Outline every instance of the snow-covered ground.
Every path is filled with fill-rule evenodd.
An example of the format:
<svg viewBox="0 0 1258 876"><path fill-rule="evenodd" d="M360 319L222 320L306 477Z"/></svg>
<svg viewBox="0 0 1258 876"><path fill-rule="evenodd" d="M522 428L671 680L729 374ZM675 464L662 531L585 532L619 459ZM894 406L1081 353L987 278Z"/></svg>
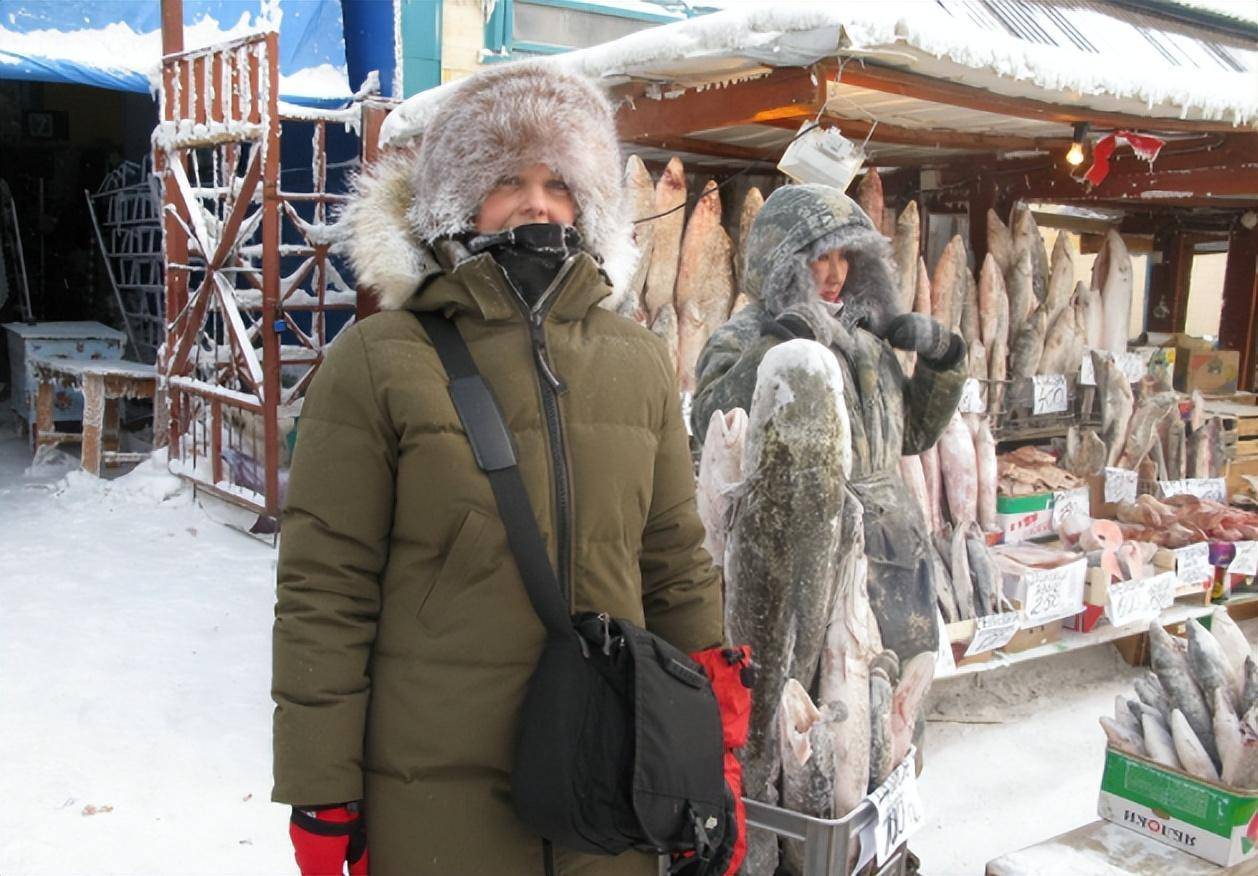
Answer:
<svg viewBox="0 0 1258 876"><path fill-rule="evenodd" d="M72 468L47 466L25 473L31 461L24 442L6 425L0 425L0 822L0 874L152 874L294 874L284 808L270 802L270 636L275 551L222 522L229 509L196 505L189 490L154 462L116 480L98 481ZM941 682L933 693L922 794L930 820L912 843L928 876L979 876L990 859L1094 820L1104 747L1097 717L1112 710L1114 694L1130 691L1135 674L1108 645L1000 671Z"/></svg>

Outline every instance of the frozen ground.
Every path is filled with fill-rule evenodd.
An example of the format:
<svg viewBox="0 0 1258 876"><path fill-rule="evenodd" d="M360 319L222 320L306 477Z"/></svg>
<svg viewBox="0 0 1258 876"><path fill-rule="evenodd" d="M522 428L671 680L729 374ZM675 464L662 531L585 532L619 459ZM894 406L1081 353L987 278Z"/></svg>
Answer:
<svg viewBox="0 0 1258 876"><path fill-rule="evenodd" d="M123 478L101 482L61 465L26 471L31 461L24 442L6 425L0 426L0 765L0 871L3 876L95 874L163 875L294 874L284 808L270 803L269 635L272 618L274 554L272 548L221 523L229 509L198 507L180 483L151 462ZM988 860L1093 820L1103 755L1103 738L1096 721L1135 675L1108 645L1000 671L944 681L935 690L921 793L931 818L912 844L928 876L981 875Z"/></svg>

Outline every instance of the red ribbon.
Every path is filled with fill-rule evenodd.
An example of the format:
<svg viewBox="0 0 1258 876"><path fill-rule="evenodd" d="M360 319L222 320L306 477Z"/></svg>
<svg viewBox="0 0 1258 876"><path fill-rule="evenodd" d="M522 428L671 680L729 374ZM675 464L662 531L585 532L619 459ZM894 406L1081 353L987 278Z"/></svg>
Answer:
<svg viewBox="0 0 1258 876"><path fill-rule="evenodd" d="M1085 173L1083 178L1093 186L1099 186L1109 173L1111 157L1120 142L1129 144L1137 156L1151 163L1155 160L1165 143L1162 139L1153 136L1136 134L1125 130L1120 130L1110 134L1098 141L1093 148L1093 163Z"/></svg>

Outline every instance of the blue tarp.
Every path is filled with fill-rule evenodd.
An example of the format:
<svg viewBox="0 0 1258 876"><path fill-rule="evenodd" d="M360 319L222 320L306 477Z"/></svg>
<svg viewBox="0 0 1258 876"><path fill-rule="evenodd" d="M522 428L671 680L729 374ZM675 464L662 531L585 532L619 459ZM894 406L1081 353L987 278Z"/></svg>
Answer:
<svg viewBox="0 0 1258 876"><path fill-rule="evenodd" d="M161 52L159 0L1 0L0 5L0 78L84 84L117 90L150 92L149 74L159 68ZM340 0L184 0L185 48L191 49L274 28L278 18L282 98L307 105L332 106L345 102L359 83L348 83Z"/></svg>

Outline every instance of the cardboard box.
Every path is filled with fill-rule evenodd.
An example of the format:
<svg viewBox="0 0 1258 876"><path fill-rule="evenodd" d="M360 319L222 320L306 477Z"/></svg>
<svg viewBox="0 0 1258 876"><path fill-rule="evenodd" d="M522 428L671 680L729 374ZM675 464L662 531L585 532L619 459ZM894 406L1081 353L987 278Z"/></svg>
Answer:
<svg viewBox="0 0 1258 876"><path fill-rule="evenodd" d="M1011 544L1052 533L1052 507L1054 494L1050 491L1023 496L1012 497L1006 496L998 496L996 521L1002 532L1004 542Z"/></svg>
<svg viewBox="0 0 1258 876"><path fill-rule="evenodd" d="M1109 748L1106 753L1098 810L1100 817L1145 836L1222 866L1228 866L1253 858L1258 851L1258 791L1245 791L1202 780L1180 771L1167 768L1153 761Z"/></svg>
<svg viewBox="0 0 1258 876"><path fill-rule="evenodd" d="M1174 388L1189 394L1197 389L1205 395L1224 395L1236 392L1240 357L1238 351L1214 350L1204 352L1182 349L1177 351L1174 369Z"/></svg>
<svg viewBox="0 0 1258 876"><path fill-rule="evenodd" d="M1020 629L1001 650L1006 653L1017 653L1055 642L1060 640L1063 625L1063 621L1059 619L1044 624Z"/></svg>
<svg viewBox="0 0 1258 876"><path fill-rule="evenodd" d="M1139 354L1147 364L1147 374L1160 382L1164 382L1169 386L1172 382L1178 353L1174 347L1158 346L1149 346L1147 347L1131 347L1128 352Z"/></svg>

